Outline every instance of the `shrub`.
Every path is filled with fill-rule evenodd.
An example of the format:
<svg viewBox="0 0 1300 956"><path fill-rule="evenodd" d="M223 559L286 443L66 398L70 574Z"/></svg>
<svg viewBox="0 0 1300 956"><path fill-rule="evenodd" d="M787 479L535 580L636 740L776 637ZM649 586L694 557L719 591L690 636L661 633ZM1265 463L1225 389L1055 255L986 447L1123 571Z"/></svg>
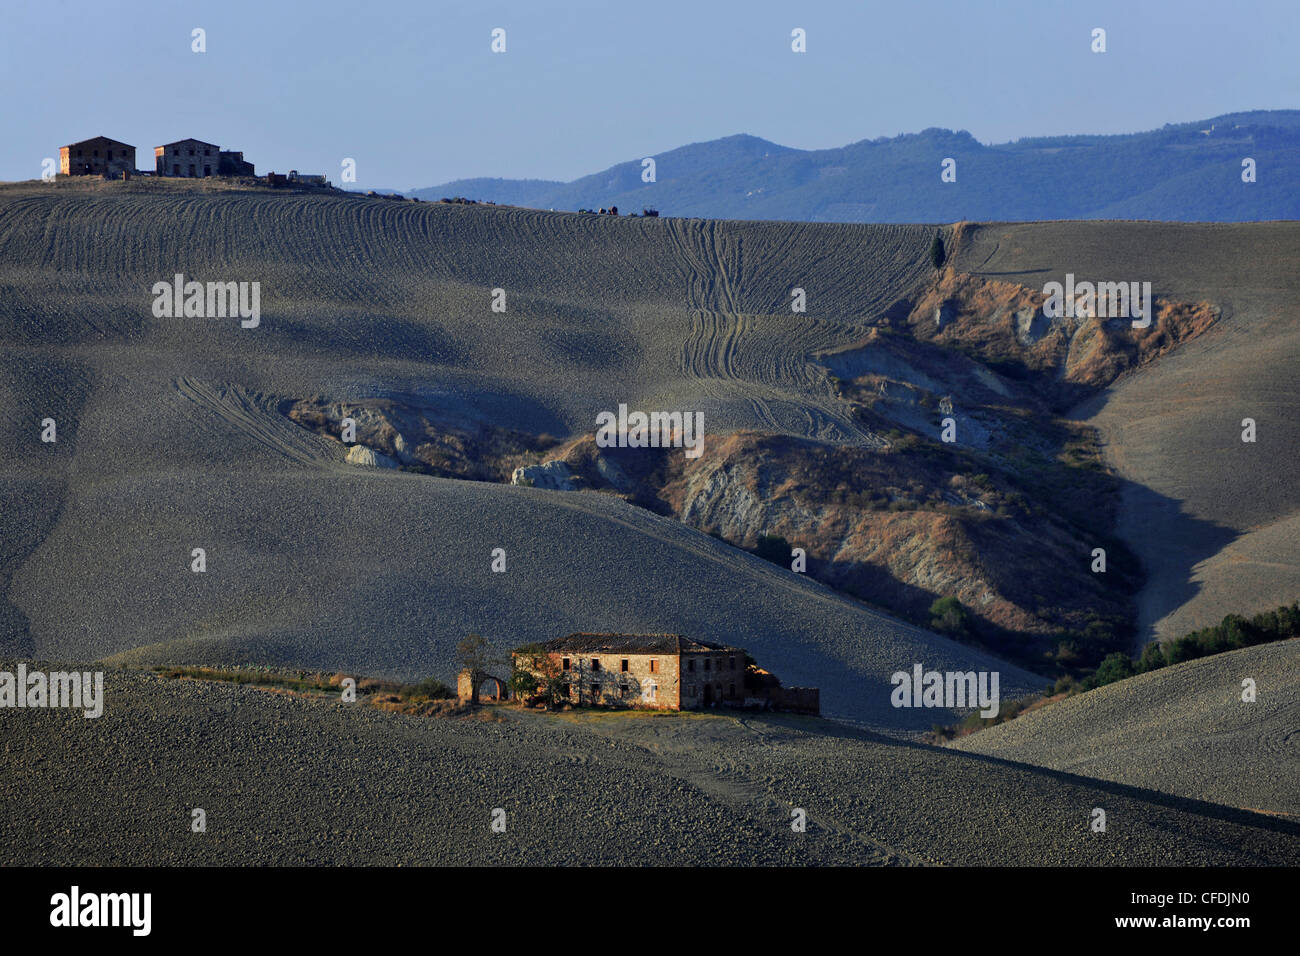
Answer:
<svg viewBox="0 0 1300 956"><path fill-rule="evenodd" d="M398 696L403 699L419 698L440 699L451 699L457 696L455 692L442 682L434 678L430 677L413 684L406 684L401 686L398 691Z"/></svg>
<svg viewBox="0 0 1300 956"><path fill-rule="evenodd" d="M1057 680L1052 690L1052 695L1069 694L1073 694L1079 689L1079 682L1071 675L1065 675Z"/></svg>
<svg viewBox="0 0 1300 956"><path fill-rule="evenodd" d="M1136 664L1123 652L1112 652L1102 660L1093 674L1081 682L1069 675L1061 677L1047 692L1049 696L1071 696L1182 661L1243 647L1300 637L1300 602L1246 619L1238 615L1228 615L1220 624L1188 634L1166 645L1154 641L1146 646ZM968 716L958 725L932 728L931 737L943 741L1012 719L1025 710L1035 708L1043 702L1041 698L1028 698L1005 705L997 716L984 721L977 713ZM1059 664L1076 661L1087 652L1079 646L1079 632L1062 632L1054 656ZM933 602L931 613L950 611L955 598L944 598Z"/></svg>
<svg viewBox="0 0 1300 956"><path fill-rule="evenodd" d="M1093 676L1087 680L1092 681L1094 687L1101 686L1131 677L1135 672L1132 662L1128 655L1122 652L1115 652L1108 655L1102 662Z"/></svg>
<svg viewBox="0 0 1300 956"><path fill-rule="evenodd" d="M956 597L946 596L935 600L931 605L929 611L931 628L951 635L969 636L973 620L969 612Z"/></svg>
<svg viewBox="0 0 1300 956"><path fill-rule="evenodd" d="M535 674L525 670L515 670L511 675L508 684L512 697L517 700L525 699L536 695L541 688L541 682Z"/></svg>
<svg viewBox="0 0 1300 956"><path fill-rule="evenodd" d="M792 553L790 544L782 536L761 535L758 539L754 552L758 556L772 563L785 566L789 565Z"/></svg>
<svg viewBox="0 0 1300 956"><path fill-rule="evenodd" d="M943 266L946 256L943 241L940 233L936 233L929 248L928 254L934 269L938 270Z"/></svg>
<svg viewBox="0 0 1300 956"><path fill-rule="evenodd" d="M1153 641L1145 646L1137 665L1137 673L1145 673L1166 666L1166 660L1162 647L1158 641Z"/></svg>

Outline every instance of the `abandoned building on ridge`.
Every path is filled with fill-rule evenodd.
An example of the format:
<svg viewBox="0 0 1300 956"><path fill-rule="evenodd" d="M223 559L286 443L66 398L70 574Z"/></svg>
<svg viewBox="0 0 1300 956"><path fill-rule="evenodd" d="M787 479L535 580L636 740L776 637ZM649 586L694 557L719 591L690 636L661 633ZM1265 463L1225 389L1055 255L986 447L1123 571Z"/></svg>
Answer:
<svg viewBox="0 0 1300 956"><path fill-rule="evenodd" d="M818 714L820 694L812 688L782 689L774 678L749 662L744 648L698 641L674 634L603 634L577 633L541 644L553 673L560 677L563 699L578 706L628 706L674 710L691 710L721 705L739 707L765 707ZM513 657L516 668L528 669L518 650Z"/></svg>
<svg viewBox="0 0 1300 956"><path fill-rule="evenodd" d="M103 136L99 136L87 140L60 147L60 172L64 175L115 175L135 172L136 147Z"/></svg>
<svg viewBox="0 0 1300 956"><path fill-rule="evenodd" d="M185 139L154 148L157 176L196 178L219 175L220 161L220 150L219 146L194 139Z"/></svg>

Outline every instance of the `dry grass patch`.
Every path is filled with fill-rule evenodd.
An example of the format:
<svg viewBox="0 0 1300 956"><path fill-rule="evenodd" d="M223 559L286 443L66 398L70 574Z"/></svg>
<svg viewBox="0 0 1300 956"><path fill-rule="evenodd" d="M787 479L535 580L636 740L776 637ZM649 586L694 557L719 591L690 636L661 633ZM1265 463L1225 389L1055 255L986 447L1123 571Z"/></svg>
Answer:
<svg viewBox="0 0 1300 956"><path fill-rule="evenodd" d="M344 681L350 678L356 681L356 703L383 711L423 717L472 717L479 720L500 721L505 717L482 706L461 702L450 688L433 678L410 684L341 673L294 671L257 667L162 666L153 667L153 672L167 679L204 681L243 685L259 691L305 697L341 699L345 688Z"/></svg>

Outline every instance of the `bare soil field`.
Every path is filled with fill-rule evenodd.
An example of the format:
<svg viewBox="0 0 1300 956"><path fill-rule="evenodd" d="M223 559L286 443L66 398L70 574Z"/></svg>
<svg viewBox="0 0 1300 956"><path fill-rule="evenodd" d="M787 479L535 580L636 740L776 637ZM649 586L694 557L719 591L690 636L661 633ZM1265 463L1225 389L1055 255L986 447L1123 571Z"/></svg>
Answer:
<svg viewBox="0 0 1300 956"><path fill-rule="evenodd" d="M587 713L553 715L485 707L496 719L414 717L238 686L112 670L105 676L105 714L93 720L66 711L0 710L0 800L0 864L324 865L333 864L884 865L1003 864L1051 865L1300 864L1297 823L1114 784L901 741L811 718ZM1092 809L1107 810L1106 833L1089 830ZM806 833L791 829L793 809L807 812ZM491 831L492 811L505 810L505 833ZM205 811L206 833L192 831L194 808Z"/></svg>

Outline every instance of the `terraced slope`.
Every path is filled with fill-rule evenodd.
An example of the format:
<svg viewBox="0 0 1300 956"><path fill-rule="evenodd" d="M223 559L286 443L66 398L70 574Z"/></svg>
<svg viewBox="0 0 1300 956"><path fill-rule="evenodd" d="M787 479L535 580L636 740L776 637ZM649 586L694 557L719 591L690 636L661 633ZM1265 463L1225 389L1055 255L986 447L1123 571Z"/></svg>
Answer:
<svg viewBox="0 0 1300 956"><path fill-rule="evenodd" d="M0 864L307 864L982 865L1298 864L1297 823L999 761L913 745L805 718L601 715L582 719L510 711L502 722L419 718L237 687L111 671L105 677L105 715L91 721L64 711L0 710L0 801ZM1092 833L1088 825L1094 806L1107 810L1107 832ZM494 807L505 810L506 832L493 834L488 825ZM791 831L791 808L807 811L807 832ZM191 833L191 810L206 812L207 832Z"/></svg>
<svg viewBox="0 0 1300 956"><path fill-rule="evenodd" d="M1294 601L1300 590L1300 484L1295 464L1300 435L1295 370L1300 360L1300 225L1288 222L1245 227L1201 224L1171 226L1154 223L1070 223L1004 224L975 227L957 255L956 269L1039 288L1071 271L1079 280L1151 280L1154 292L1185 301L1210 301L1223 309L1223 319L1210 331L1137 374L1125 378L1078 412L1102 430L1106 457L1129 480L1120 527L1123 537L1141 558L1150 578L1139 599L1142 635L1171 638L1220 621L1226 613L1254 613ZM1243 418L1255 419L1259 438L1253 445L1241 441Z"/></svg>
<svg viewBox="0 0 1300 956"><path fill-rule="evenodd" d="M790 683L821 686L824 710L911 734L947 715L888 706L889 674L918 662L943 669L1000 669L1004 696L1039 688L1041 679L877 613L682 526L611 500L362 470L342 463L341 447L290 424L283 414L288 400L322 393L336 400L407 392L491 424L561 435L592 428L597 411L632 406L703 409L707 432L754 426L865 442L801 355L860 336L859 320L891 302L924 274L929 229L622 220L509 209L399 203L354 196L233 190L160 182L19 184L0 189L0 374L11 453L0 466L5 549L0 559L6 605L0 646L21 654L83 660L121 654L132 660L263 661L407 677L451 674L454 643L468 631L482 632L504 648L574 630L669 630L741 643ZM193 280L261 281L261 324L244 330L236 319L155 319L151 287L178 272ZM792 285L807 288L809 313L788 313ZM38 424L48 416L58 421L58 443L41 444ZM206 573L189 571L193 548L206 549ZM493 288L506 289L507 312L491 312ZM490 572L491 551L507 552L506 573Z"/></svg>
<svg viewBox="0 0 1300 956"><path fill-rule="evenodd" d="M1041 709L956 741L952 746L962 751L989 755L1202 800L1300 817L1300 641L1290 640L1187 662L1113 684ZM1240 700L1245 677L1256 681L1257 701L1248 704Z"/></svg>

